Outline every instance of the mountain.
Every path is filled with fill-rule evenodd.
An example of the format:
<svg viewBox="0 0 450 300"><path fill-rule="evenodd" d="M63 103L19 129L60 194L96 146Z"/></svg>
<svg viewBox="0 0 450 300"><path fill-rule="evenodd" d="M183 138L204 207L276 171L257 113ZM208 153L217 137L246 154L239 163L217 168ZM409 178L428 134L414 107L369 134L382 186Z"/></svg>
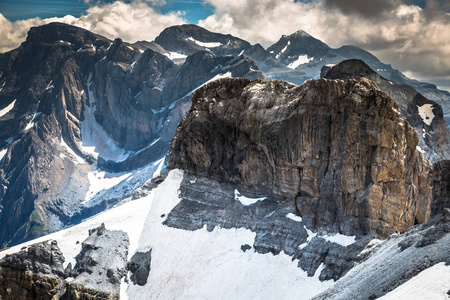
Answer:
<svg viewBox="0 0 450 300"><path fill-rule="evenodd" d="M430 181L426 174L431 171L431 165L416 148L418 138L414 130L398 113L398 105L378 89L372 82L364 78L358 81L309 81L300 87L280 81L253 81L242 79L215 81L196 91L192 99L192 106L189 114L180 124L171 145L168 161L168 168L180 168L189 173L235 184L240 190L255 196L270 195L292 203L310 228L353 235L374 232L382 237L386 237L396 231L404 231L416 222L423 223L429 217ZM419 187L413 197L411 193L414 186ZM390 206L398 207L394 212Z"/></svg>
<svg viewBox="0 0 450 300"><path fill-rule="evenodd" d="M251 48L251 45L247 42L231 35L225 35L211 32L201 27L194 25L181 25L177 26L173 26L165 29L155 38L155 42L166 50L183 54L190 55L198 51L207 51L219 56L231 55L236 56L245 49Z"/></svg>
<svg viewBox="0 0 450 300"><path fill-rule="evenodd" d="M16 243L64 228L68 224L74 224L113 205L128 196L150 179L157 168L161 168L176 126L189 109L189 97L196 88L212 79L229 76L264 78L256 64L247 57L215 56L206 52L198 52L186 58L184 65L175 63L165 55L147 48L145 50L117 39L113 41L79 28L59 23L53 23L31 29L25 42L17 49L0 55L1 76L0 81L0 125L2 129L0 133L0 225L3 229L0 234L0 244L4 246Z"/></svg>
<svg viewBox="0 0 450 300"><path fill-rule="evenodd" d="M266 50L259 44L253 45L239 38L212 32L195 25L180 25L167 28L155 39L156 43L171 52L186 55L202 50L210 52L216 55L240 55L245 54L254 60L265 74L268 79L286 80L295 84L301 84L312 78L319 78L321 69L326 64L336 64L349 59L359 59L364 61L374 70L383 77L389 80L411 86L428 99L435 101L450 101L450 92L439 90L435 85L418 81L407 77L398 70L393 69L391 65L385 64L369 52L358 47L349 45L334 49L305 32L300 30L290 35L284 35Z"/></svg>
<svg viewBox="0 0 450 300"><path fill-rule="evenodd" d="M73 227L9 249L0 253L0 294L25 300L30 294L65 299L87 298L95 294L107 299L212 298L218 297L231 298L368 299L384 296L394 298L400 294L428 296L427 291L442 299L450 288L448 280L450 211L445 208L449 203L448 161L437 163L434 169L416 148L418 137L409 123L398 114L399 106L367 78L339 80L327 79L312 80L299 87L286 82L225 78L204 85L193 94L191 110L177 127L168 158L168 168L133 194L132 198ZM385 130L394 124L394 131Z"/></svg>
<svg viewBox="0 0 450 300"><path fill-rule="evenodd" d="M427 99L411 87L407 85L391 81L384 78L370 68L366 63L361 60L348 60L334 66L324 66L322 69L322 77L330 79L353 79L367 78L374 82L379 88L396 102L399 106L399 114L411 124L418 135L419 139L418 148L429 161L434 162L450 158L450 132L443 117L442 107L435 102Z"/></svg>

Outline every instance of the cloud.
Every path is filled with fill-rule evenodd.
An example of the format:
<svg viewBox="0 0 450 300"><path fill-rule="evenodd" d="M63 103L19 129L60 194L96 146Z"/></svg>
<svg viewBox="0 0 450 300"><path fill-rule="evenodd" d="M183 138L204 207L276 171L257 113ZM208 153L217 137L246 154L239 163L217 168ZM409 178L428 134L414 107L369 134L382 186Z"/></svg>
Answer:
<svg viewBox="0 0 450 300"><path fill-rule="evenodd" d="M360 0L356 1L352 0L324 0L325 6L332 9L337 9L341 11L345 14L355 14L370 18L379 17L383 16L386 13L394 9L400 4L399 1L389 0Z"/></svg>
<svg viewBox="0 0 450 300"><path fill-rule="evenodd" d="M100 4L90 7L85 14L78 18L68 15L61 18L50 18L44 19L36 18L11 22L0 14L0 48L0 52L8 51L17 47L23 42L30 27L37 26L53 22L61 22L84 28L112 39L119 37L127 41L133 42L139 40L152 40L165 28L171 26L186 23L181 12L173 12L166 14L160 14L147 4L147 2L158 3L162 3L162 0L154 0L150 1L136 1L129 3L118 1L107 4Z"/></svg>
<svg viewBox="0 0 450 300"><path fill-rule="evenodd" d="M236 35L253 43L259 42L265 47L275 42L284 34L290 34L298 30L302 29L333 47L338 47L349 44L359 46L373 53L383 61L403 71L409 71L421 78L434 78L450 75L450 60L446 59L450 56L450 14L441 8L448 6L449 1L427 1L424 8L412 4L408 4L395 0L378 0L373 2L382 7L367 9L363 4L367 5L371 0L352 1L342 0L315 0L304 2L291 0L205 0L214 7L214 14L198 23L209 30Z"/></svg>

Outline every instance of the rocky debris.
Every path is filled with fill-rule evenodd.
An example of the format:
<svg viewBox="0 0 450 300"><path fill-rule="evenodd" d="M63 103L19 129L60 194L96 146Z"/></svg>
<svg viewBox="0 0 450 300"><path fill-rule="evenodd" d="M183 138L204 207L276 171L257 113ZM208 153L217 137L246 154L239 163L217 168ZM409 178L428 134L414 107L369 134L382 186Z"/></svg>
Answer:
<svg viewBox="0 0 450 300"><path fill-rule="evenodd" d="M225 79L213 82L197 90L192 99L192 106L187 116L179 125L169 153L168 168L181 168L191 174L234 184L242 191L255 195L275 195L295 202L295 210L300 214L308 228L343 233L349 235L375 233L382 237L386 237L397 230L402 232L414 224L426 222L429 218L431 197L431 184L428 174L431 170L431 165L416 149L418 138L412 127L398 115L398 105L383 93L370 81L364 78L359 80L312 80L299 87L285 82L238 79Z"/></svg>
<svg viewBox="0 0 450 300"><path fill-rule="evenodd" d="M444 261L445 265L450 265L450 249L448 246L450 242L450 212L447 208L443 213L437 215L425 224L412 227L408 231L403 234L396 234L392 235L386 240L371 249L367 259L355 267L333 286L313 299L377 299L401 285L424 270ZM366 255L365 250L361 255Z"/></svg>
<svg viewBox="0 0 450 300"><path fill-rule="evenodd" d="M7 268L19 271L28 271L33 273L52 274L65 278L65 272L63 265L65 259L58 246L56 241L47 241L29 246L17 253L5 256L0 262L0 268Z"/></svg>
<svg viewBox="0 0 450 300"><path fill-rule="evenodd" d="M151 254L152 248L146 252L138 252L138 251L134 254L130 260L127 265L127 269L132 273L130 279L133 283L138 285L143 286L147 283L147 279L150 271L151 258Z"/></svg>
<svg viewBox="0 0 450 300"><path fill-rule="evenodd" d="M431 215L437 214L443 212L445 208L450 209L450 160L445 161L441 161L433 165L433 201L431 205Z"/></svg>
<svg viewBox="0 0 450 300"><path fill-rule="evenodd" d="M128 236L124 231L116 231L106 230L104 224L96 228L89 231L89 236L82 244L82 249L76 258L76 264L71 275L75 279L72 281L85 287L114 294L118 294L120 290L120 281L122 277L126 276L126 270L129 241Z"/></svg>
<svg viewBox="0 0 450 300"><path fill-rule="evenodd" d="M65 259L58 246L56 241L47 241L31 245L17 253L5 256L0 262L0 299L54 299L90 299L119 299L120 281L122 277L126 276L126 262L129 242L127 234L121 231L107 231L103 225L89 231L89 236L82 244L82 250L76 258L77 262L73 271L70 263L64 270L63 263ZM68 277L72 276L73 280L64 281Z"/></svg>
<svg viewBox="0 0 450 300"><path fill-rule="evenodd" d="M253 249L259 253L269 253L278 254L283 251L288 255L292 256L293 260L298 259L298 266L307 271L309 276L313 276L322 263L324 267L319 276L320 280L338 279L346 273L353 265L357 259L358 254L362 251L371 238L362 235L356 242L346 246L326 240L327 232L323 231L317 234L309 233L300 218L293 220L289 215L293 210L293 201L287 201L283 197L269 196L263 197L265 199L246 206L236 199L236 191L234 185L217 181L203 177L198 177L185 173L180 189L180 202L169 214L164 222L165 225L186 230L196 230L206 226L210 232L216 227L225 228L246 228L256 233L254 245L241 245L241 251L246 251ZM246 195L259 198L263 195Z"/></svg>
<svg viewBox="0 0 450 300"><path fill-rule="evenodd" d="M76 258L77 262L73 270L70 263L64 270L63 265L64 257L59 248L56 241L46 241L28 246L17 253L5 256L0 262L0 299L119 299L120 283L121 278L126 276L126 262L129 242L127 234L121 231L109 231L102 225L89 231L89 236L82 244L82 250ZM144 267L139 265L137 269Z"/></svg>
<svg viewBox="0 0 450 300"><path fill-rule="evenodd" d="M420 150L426 158L432 162L450 158L450 130L447 129L447 125L443 117L443 112L441 106L435 102L427 99L420 94L413 88L404 84L390 81L380 76L361 60L354 59L342 62L334 66L325 66L322 68L321 77L331 79L359 79L364 77L369 79L375 83L380 90L396 101L399 106L400 115L407 120L414 129L418 135L419 139L418 145ZM429 107L429 112L426 108Z"/></svg>

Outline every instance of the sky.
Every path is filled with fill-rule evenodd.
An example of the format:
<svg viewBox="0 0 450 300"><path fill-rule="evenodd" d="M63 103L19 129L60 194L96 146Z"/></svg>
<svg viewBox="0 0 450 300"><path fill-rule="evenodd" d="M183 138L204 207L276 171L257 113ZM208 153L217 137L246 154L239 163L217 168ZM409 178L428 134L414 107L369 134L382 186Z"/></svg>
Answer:
<svg viewBox="0 0 450 300"><path fill-rule="evenodd" d="M280 37L302 29L332 47L339 47L343 45L355 45L370 51L382 61L389 64L413 78L434 83L441 87L450 91L450 17L450 0L253 0L51 0L0 0L0 52L8 51L18 46L23 42L30 27L37 26L56 21L82 27L110 38L119 37L128 42L140 40L152 40L166 27L188 23L200 25L213 32L229 33L254 43L261 43L265 48L276 42Z"/></svg>

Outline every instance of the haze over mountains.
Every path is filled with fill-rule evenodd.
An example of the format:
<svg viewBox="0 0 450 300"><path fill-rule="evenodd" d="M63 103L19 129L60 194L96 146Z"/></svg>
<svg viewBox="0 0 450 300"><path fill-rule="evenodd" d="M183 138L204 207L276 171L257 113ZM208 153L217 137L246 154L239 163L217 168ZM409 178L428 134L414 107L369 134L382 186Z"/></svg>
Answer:
<svg viewBox="0 0 450 300"><path fill-rule="evenodd" d="M89 288L136 299L149 292L152 298L165 293L168 298L193 295L213 296L215 291L204 288L205 279L191 274L188 267L179 269L180 280L192 279L175 294L170 287L178 282L169 275L183 259L175 251L194 237L201 245L214 236L219 244L203 248L187 247L193 257L211 255L210 263L221 257L220 247L230 250L231 263L220 261L219 271L207 264L208 272L226 280L243 260L258 259L267 252L280 255L278 263L288 268L284 256L297 267L288 270L291 279L315 282L308 298L323 292L318 298L358 297L354 290L341 294L357 275L332 286L332 281L342 277L357 264L374 267L376 255L388 261L387 248L397 245L391 240L374 247L374 238L386 238L397 231L409 233L394 238L405 252L397 256L429 255L429 260L402 275L394 272L359 296L363 298L382 296L426 269L442 262L449 264L448 227L449 183L447 173L450 156L450 132L445 121L446 113L439 104L450 102L450 94L431 84L410 79L364 50L350 45L334 49L301 30L280 40L266 49L233 36L214 33L192 24L166 28L154 41L141 41L131 44L118 39L113 41L83 29L58 22L31 29L26 40L19 48L0 55L0 241L1 246L11 246L52 233L56 243L26 248L18 257L0 262L5 278L17 280L24 269L52 277L52 291L42 290L43 295L90 295ZM65 258L45 262L49 267L29 269L41 251L60 253ZM248 277L266 262L259 262L248 266ZM224 286L244 287L231 278ZM118 249L114 255L105 249ZM0 293L5 285L0 280ZM382 276L374 271L374 279Z"/></svg>

